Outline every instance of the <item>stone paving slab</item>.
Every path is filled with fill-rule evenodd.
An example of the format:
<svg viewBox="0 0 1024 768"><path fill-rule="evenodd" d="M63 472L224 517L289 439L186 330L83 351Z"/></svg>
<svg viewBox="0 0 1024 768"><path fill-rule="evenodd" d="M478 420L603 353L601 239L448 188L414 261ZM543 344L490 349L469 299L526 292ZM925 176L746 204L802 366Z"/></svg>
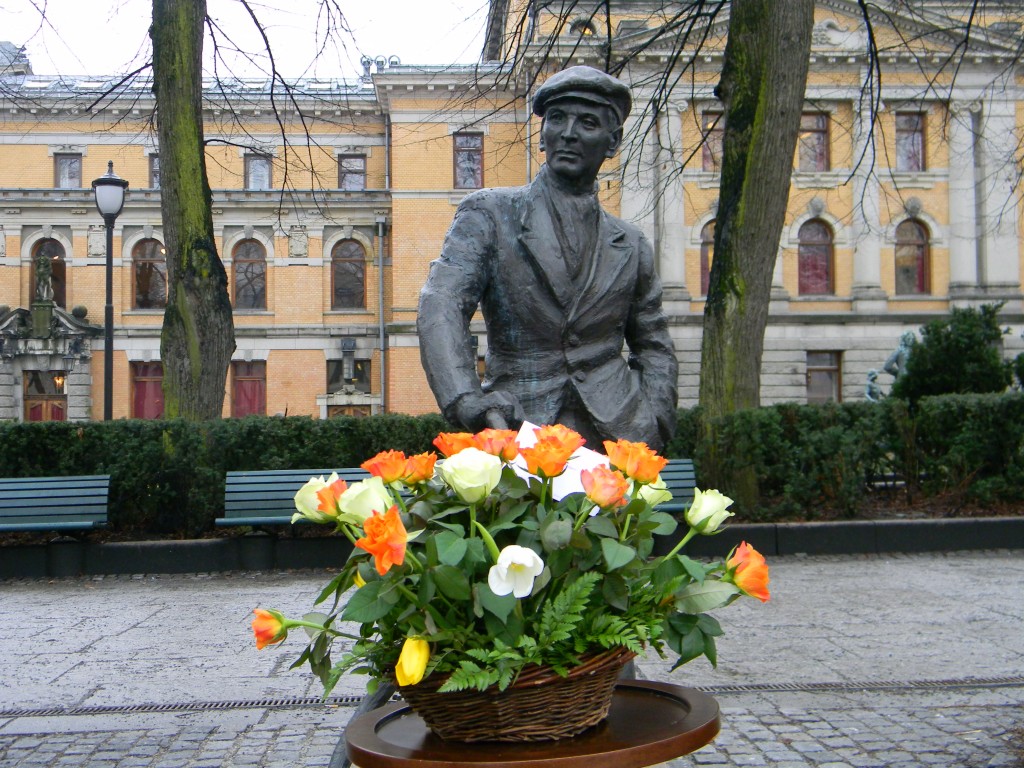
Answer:
<svg viewBox="0 0 1024 768"><path fill-rule="evenodd" d="M965 768L1024 768L1024 598L1024 552L998 552L914 555L772 558L772 602L740 601L719 614L727 633L719 642L719 669L699 660L669 675L670 663L651 657L640 662L639 676L711 689L722 707L722 732L712 745L670 766L770 766L774 768L909 768L914 765ZM320 686L304 671L286 669L301 647L300 639L257 653L248 627L253 606L265 605L296 615L306 610L328 574L306 571L291 573L234 573L0 581L0 766L108 766L119 768L198 768L220 766L327 766L352 708L310 704L270 707L250 706L263 698L317 697ZM335 693L360 695L362 678L345 678ZM188 707L209 702L235 702L246 705L206 711ZM11 710L60 709L60 714L11 716ZM175 712L129 711L144 705L179 705ZM114 710L89 715L83 708L103 706ZM959 681L959 685L922 686L933 681Z"/></svg>

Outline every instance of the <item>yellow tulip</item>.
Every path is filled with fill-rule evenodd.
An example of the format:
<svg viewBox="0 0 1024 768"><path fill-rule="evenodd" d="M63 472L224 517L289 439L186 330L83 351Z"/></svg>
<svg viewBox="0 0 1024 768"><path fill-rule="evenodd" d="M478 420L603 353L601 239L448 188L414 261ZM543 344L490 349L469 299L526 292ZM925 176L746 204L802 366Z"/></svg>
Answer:
<svg viewBox="0 0 1024 768"><path fill-rule="evenodd" d="M412 637L405 640L395 671L396 680L399 686L408 686L417 684L423 677L430 655L430 650L428 642L422 638Z"/></svg>

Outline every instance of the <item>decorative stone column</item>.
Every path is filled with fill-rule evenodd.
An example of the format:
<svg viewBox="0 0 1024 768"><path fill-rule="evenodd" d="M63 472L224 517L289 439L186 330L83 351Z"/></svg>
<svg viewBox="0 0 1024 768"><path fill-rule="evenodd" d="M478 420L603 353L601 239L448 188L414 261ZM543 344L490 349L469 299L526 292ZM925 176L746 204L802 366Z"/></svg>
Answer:
<svg viewBox="0 0 1024 768"><path fill-rule="evenodd" d="M978 132L978 116L981 112L981 103L956 101L950 104L949 127L949 298L954 304L967 303L981 295L978 279L978 220L977 179L975 175L975 143Z"/></svg>
<svg viewBox="0 0 1024 768"><path fill-rule="evenodd" d="M1021 309L1019 241L1017 235L1017 224L1019 217L1016 185L1016 104L1013 100L994 99L985 103L988 114L982 116L983 158L980 191L982 197L981 244L981 263L980 276L983 290L988 300L1008 300L1007 309Z"/></svg>
<svg viewBox="0 0 1024 768"><path fill-rule="evenodd" d="M688 311L690 295L686 287L686 232L682 172L682 114L688 105L684 102L680 105L670 103L659 118L658 131L660 142L658 157L658 168L660 196L657 201L657 226L658 232L656 252L663 289L663 300L668 311Z"/></svg>
<svg viewBox="0 0 1024 768"><path fill-rule="evenodd" d="M852 297L855 312L870 312L885 311L887 304L887 298L880 285L880 270L881 232L879 210L879 186L875 174L877 160L873 133L871 105L865 102L855 120L854 131L854 146L853 211L851 229L854 251Z"/></svg>
<svg viewBox="0 0 1024 768"><path fill-rule="evenodd" d="M651 243L657 248L657 236L655 219L657 183L656 167L658 154L655 132L649 125L644 124L642 115L630 115L626 120L623 129L624 142L620 152L620 171L622 181L620 201L620 218L638 226ZM640 103L640 97L636 96L635 101Z"/></svg>

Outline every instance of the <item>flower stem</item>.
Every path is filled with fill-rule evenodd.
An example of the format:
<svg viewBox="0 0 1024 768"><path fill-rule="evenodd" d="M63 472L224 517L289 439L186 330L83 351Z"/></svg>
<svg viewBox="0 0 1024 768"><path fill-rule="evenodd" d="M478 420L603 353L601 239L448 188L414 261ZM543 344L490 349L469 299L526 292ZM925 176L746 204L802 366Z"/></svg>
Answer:
<svg viewBox="0 0 1024 768"><path fill-rule="evenodd" d="M688 532L676 545L669 553L662 558L662 560L666 560L676 555L682 548L687 543L698 533L692 527Z"/></svg>

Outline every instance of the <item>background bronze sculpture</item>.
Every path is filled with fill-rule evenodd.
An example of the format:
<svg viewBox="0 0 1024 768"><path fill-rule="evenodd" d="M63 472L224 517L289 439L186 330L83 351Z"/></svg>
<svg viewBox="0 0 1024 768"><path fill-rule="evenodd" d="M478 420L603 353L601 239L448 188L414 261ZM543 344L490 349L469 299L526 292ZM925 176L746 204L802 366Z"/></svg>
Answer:
<svg viewBox="0 0 1024 768"><path fill-rule="evenodd" d="M594 68L577 66L554 75L536 91L532 108L542 119L540 147L547 158L536 179L524 187L487 189L468 195L461 204L420 296L418 322L421 356L429 384L447 420L470 432L500 424L516 427L525 419L538 424L562 423L582 433L589 447L600 450L602 439L630 439L661 450L674 431L677 396L677 360L661 304L661 288L651 246L637 228L604 212L598 203L595 183L600 166L618 150L631 101L627 86ZM480 383L470 340L469 323L479 305L488 331L485 379Z"/></svg>

